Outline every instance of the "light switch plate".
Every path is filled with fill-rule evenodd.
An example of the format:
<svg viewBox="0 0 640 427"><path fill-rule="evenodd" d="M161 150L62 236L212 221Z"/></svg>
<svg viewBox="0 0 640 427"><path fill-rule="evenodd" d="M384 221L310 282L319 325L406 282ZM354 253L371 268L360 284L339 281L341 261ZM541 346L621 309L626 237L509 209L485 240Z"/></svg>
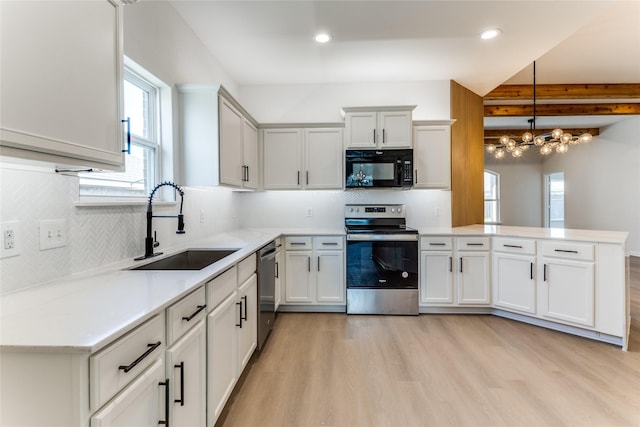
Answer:
<svg viewBox="0 0 640 427"><path fill-rule="evenodd" d="M40 220L40 251L44 250L67 246L68 236L68 228L66 219L58 219L54 220Z"/></svg>

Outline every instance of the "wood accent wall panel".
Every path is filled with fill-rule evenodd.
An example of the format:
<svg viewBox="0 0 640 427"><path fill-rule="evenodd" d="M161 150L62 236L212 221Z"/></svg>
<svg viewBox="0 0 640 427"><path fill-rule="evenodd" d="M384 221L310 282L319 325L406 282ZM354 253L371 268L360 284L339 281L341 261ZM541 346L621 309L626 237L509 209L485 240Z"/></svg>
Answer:
<svg viewBox="0 0 640 427"><path fill-rule="evenodd" d="M483 177L484 167L484 128L483 119L484 109L482 97L451 80L451 118L456 120L451 129L452 205L452 226L459 226L484 223L484 216Z"/></svg>

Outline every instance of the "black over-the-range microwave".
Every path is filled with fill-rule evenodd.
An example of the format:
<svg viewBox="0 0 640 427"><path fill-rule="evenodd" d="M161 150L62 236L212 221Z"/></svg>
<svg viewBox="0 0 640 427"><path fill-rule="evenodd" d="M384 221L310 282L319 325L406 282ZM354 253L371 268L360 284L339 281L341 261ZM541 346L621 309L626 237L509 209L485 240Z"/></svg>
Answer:
<svg viewBox="0 0 640 427"><path fill-rule="evenodd" d="M345 159L345 172L346 177L345 188L391 188L395 187L404 188L408 188L412 186L413 182L413 149L386 149L384 150L346 150Z"/></svg>

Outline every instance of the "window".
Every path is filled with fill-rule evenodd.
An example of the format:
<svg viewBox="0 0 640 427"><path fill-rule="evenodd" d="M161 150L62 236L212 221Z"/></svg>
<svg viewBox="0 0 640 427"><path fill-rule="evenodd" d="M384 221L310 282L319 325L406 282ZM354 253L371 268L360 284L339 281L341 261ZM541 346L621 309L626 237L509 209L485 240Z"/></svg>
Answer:
<svg viewBox="0 0 640 427"><path fill-rule="evenodd" d="M488 170L484 170L484 223L499 223L500 219L500 190L499 185L500 177L498 173Z"/></svg>
<svg viewBox="0 0 640 427"><path fill-rule="evenodd" d="M565 194L564 185L564 172L557 172L555 173L546 174L545 179L546 183L545 188L545 226L549 228L564 228L564 198Z"/></svg>
<svg viewBox="0 0 640 427"><path fill-rule="evenodd" d="M159 175L160 140L159 135L159 87L127 68L124 73L124 116L130 119L131 145L131 154L125 154L125 172L87 173L80 174L80 197L146 198L155 185Z"/></svg>

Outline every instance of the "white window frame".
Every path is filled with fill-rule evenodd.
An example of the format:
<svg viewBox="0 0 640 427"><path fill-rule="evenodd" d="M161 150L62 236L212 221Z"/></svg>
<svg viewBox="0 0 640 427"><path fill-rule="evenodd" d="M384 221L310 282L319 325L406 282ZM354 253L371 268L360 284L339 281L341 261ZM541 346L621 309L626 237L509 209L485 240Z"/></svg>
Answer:
<svg viewBox="0 0 640 427"><path fill-rule="evenodd" d="M149 108L153 108L153 112L150 116L148 125L149 135L145 138L132 134L131 143L155 149L154 170L145 190L151 190L155 185L163 180L172 179L173 171L172 165L171 122L172 112L171 91L170 87L130 59L125 57L124 79L148 91L150 95ZM149 193L145 191L144 195L133 195L129 196L119 195L85 195L81 193L78 205L113 204L138 204L147 202ZM175 200L173 193L163 192L157 199L171 201ZM90 179L96 175L83 174ZM163 122L169 122L168 126Z"/></svg>
<svg viewBox="0 0 640 427"><path fill-rule="evenodd" d="M484 170L483 179L485 174L489 174L495 177L496 187L496 199L490 199L484 198L484 205L486 205L486 202L495 202L496 208L496 216L494 221L486 222L486 215L483 215L486 224L500 224L501 219L500 210L500 175L498 172L487 169Z"/></svg>

